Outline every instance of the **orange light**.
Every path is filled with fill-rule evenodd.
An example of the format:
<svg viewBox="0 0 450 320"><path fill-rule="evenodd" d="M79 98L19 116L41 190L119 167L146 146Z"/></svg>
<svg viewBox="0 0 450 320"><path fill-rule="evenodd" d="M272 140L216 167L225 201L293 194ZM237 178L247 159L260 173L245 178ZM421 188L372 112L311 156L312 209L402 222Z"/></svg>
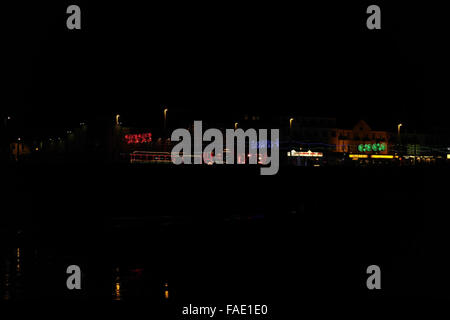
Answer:
<svg viewBox="0 0 450 320"><path fill-rule="evenodd" d="M361 158L368 158L368 155L364 154L349 154L349 157L354 159Z"/></svg>
<svg viewBox="0 0 450 320"><path fill-rule="evenodd" d="M121 287L119 282L118 281L115 285L115 300L121 300Z"/></svg>
<svg viewBox="0 0 450 320"><path fill-rule="evenodd" d="M386 159L392 159L395 157L392 155L371 155L371 158Z"/></svg>

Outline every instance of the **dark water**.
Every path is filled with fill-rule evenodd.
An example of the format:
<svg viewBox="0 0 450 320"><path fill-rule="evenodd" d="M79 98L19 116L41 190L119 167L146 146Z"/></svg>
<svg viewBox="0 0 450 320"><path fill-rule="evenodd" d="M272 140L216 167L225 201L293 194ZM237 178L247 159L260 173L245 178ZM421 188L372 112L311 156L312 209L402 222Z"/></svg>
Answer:
<svg viewBox="0 0 450 320"><path fill-rule="evenodd" d="M95 166L24 166L10 168L6 174L9 188L4 194L0 240L0 297L4 300L51 300L140 301L146 304L174 306L193 303L290 305L293 309L296 301L396 298L414 296L449 297L444 286L450 282L446 272L448 264L442 253L448 249L445 212L446 193L439 183L448 172L430 169L296 169L285 169L276 177L261 177L254 171L237 169L171 169L161 167ZM383 271L383 293L368 292L365 285L367 265L379 264ZM66 286L66 268L73 264L80 266L82 273L82 290L68 290Z"/></svg>

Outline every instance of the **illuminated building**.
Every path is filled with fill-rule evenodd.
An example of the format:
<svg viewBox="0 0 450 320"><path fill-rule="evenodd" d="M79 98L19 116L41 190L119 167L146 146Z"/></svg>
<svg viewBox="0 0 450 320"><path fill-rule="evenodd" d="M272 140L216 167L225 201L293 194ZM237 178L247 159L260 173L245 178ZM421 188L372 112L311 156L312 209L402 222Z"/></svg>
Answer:
<svg viewBox="0 0 450 320"><path fill-rule="evenodd" d="M282 119L285 124L289 123L289 131L287 131L284 139L290 142L287 151L293 150L297 152L306 152L309 150L313 153L323 153L322 157L317 159L317 163L337 164L348 159L366 161L381 161L387 159L394 159L394 157L379 157L371 158L370 155L389 155L391 152L391 134L386 131L374 130L363 120L359 121L349 129L339 127L335 118L323 117L297 117L289 119ZM313 162L299 159L294 162L298 165ZM288 162L293 164L292 155L288 155ZM349 159L349 154L355 155ZM355 156L361 154L365 156Z"/></svg>
<svg viewBox="0 0 450 320"><path fill-rule="evenodd" d="M295 164L299 166L320 166L322 163L322 159L324 155L322 152L312 152L311 150L305 151L300 151L292 150L287 153L288 157L292 159Z"/></svg>
<svg viewBox="0 0 450 320"><path fill-rule="evenodd" d="M358 150L358 146L366 147L365 152L371 152L376 149L375 153L384 154L389 154L389 142L392 135L386 131L378 131L374 130L363 120L358 121L351 129L342 128L338 128L337 123L335 118L321 117L298 117L291 118L289 132L285 134L294 142L307 149L314 151L323 151L343 153L359 153L363 150ZM281 121L288 123L288 118ZM293 145L294 149L297 146Z"/></svg>
<svg viewBox="0 0 450 320"><path fill-rule="evenodd" d="M352 129L337 129L333 131L330 140L330 144L336 145L335 152L360 153L366 153L389 154L389 144L390 134L385 131L378 131L372 130L364 120L360 120Z"/></svg>
<svg viewBox="0 0 450 320"><path fill-rule="evenodd" d="M10 144L10 153L11 155L16 161L25 156L29 155L31 153L30 149L27 145L20 141L18 141Z"/></svg>

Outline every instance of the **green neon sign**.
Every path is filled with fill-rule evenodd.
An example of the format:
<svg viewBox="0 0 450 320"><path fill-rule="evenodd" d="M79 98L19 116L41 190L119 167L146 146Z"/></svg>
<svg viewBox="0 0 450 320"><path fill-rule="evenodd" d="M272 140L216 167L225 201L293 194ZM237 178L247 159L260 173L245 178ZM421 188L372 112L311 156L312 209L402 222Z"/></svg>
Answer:
<svg viewBox="0 0 450 320"><path fill-rule="evenodd" d="M363 152L370 152L375 151L373 152L380 151L385 151L386 149L386 147L384 143L375 143L373 144L362 144L358 145L358 151Z"/></svg>

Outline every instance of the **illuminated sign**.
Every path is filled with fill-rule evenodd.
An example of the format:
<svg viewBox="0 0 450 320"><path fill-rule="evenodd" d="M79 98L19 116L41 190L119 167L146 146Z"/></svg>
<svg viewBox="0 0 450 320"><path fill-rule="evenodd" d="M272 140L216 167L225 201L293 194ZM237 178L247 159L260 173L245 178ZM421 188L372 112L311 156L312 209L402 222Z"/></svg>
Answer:
<svg viewBox="0 0 450 320"><path fill-rule="evenodd" d="M274 141L266 140L257 141L251 140L253 141L250 141L251 148L256 149L264 149L271 148L272 145L279 147L279 140Z"/></svg>
<svg viewBox="0 0 450 320"><path fill-rule="evenodd" d="M363 158L368 158L368 155L362 154L349 154L349 157L354 159Z"/></svg>
<svg viewBox="0 0 450 320"><path fill-rule="evenodd" d="M310 150L307 152L298 152L294 150L288 152L288 156L309 157L323 157L323 153L321 152L311 152Z"/></svg>
<svg viewBox="0 0 450 320"><path fill-rule="evenodd" d="M130 154L130 162L133 163L172 163L171 158L171 154L168 152L159 152L139 151L134 151L134 152Z"/></svg>
<svg viewBox="0 0 450 320"><path fill-rule="evenodd" d="M385 151L386 149L386 147L384 143L376 143L372 144L362 144L358 145L358 151L363 152L381 151Z"/></svg>
<svg viewBox="0 0 450 320"><path fill-rule="evenodd" d="M386 159L393 159L394 157L393 155L371 155L371 158ZM396 157L394 158L398 158L398 156L394 156Z"/></svg>
<svg viewBox="0 0 450 320"><path fill-rule="evenodd" d="M148 143L152 141L152 134L150 133L143 133L141 134L126 134L125 137L127 144L137 144Z"/></svg>

